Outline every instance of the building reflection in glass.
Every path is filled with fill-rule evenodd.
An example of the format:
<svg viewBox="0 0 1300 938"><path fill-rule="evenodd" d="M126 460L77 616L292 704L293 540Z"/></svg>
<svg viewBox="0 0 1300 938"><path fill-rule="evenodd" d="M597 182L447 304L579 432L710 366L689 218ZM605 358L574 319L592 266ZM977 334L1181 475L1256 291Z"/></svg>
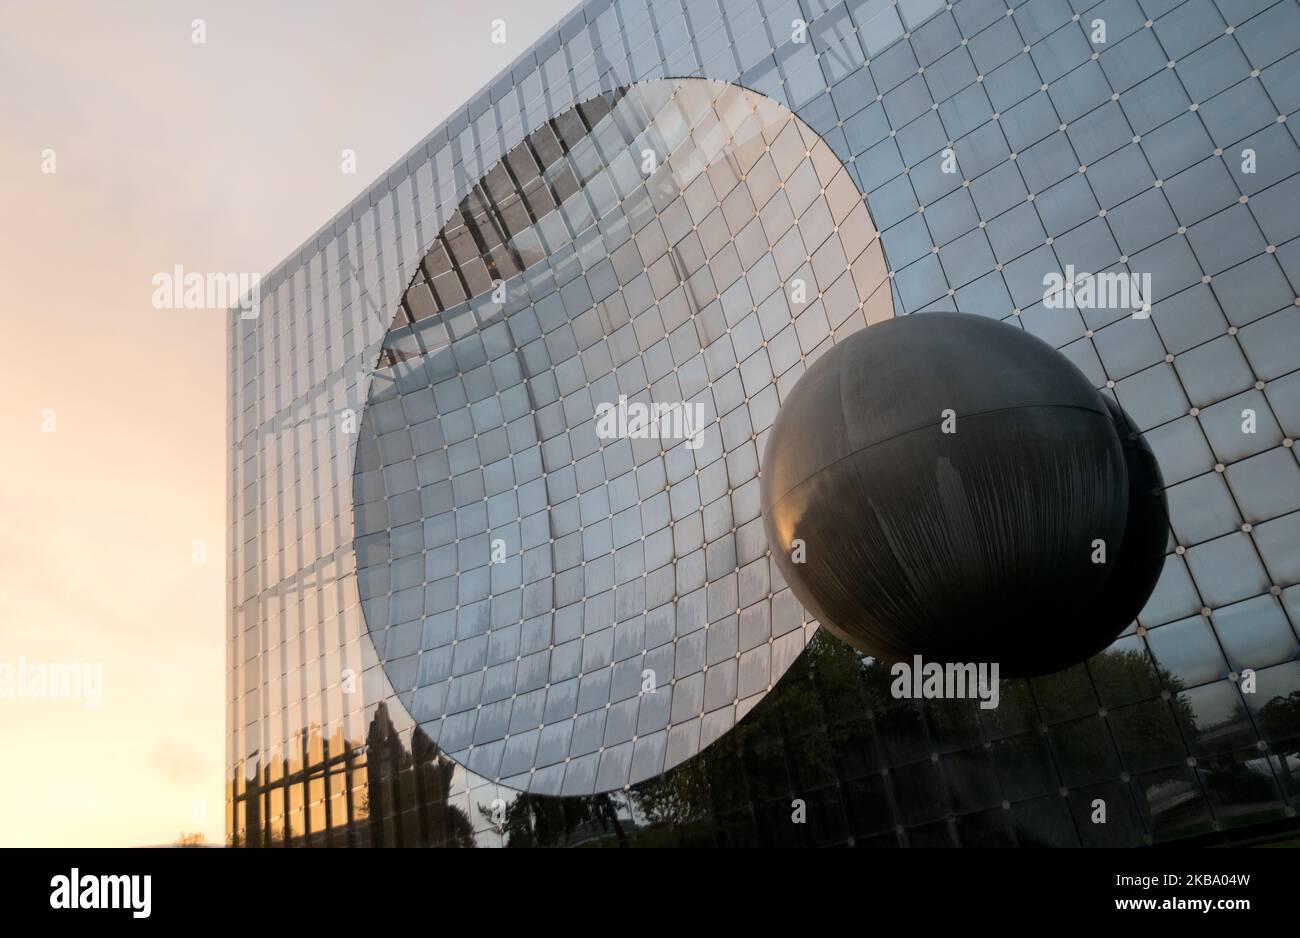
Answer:
<svg viewBox="0 0 1300 938"><path fill-rule="evenodd" d="M1068 672L1030 681L1008 682L998 711L981 711L969 701L897 702L890 695L888 670L820 632L772 693L741 724L698 757L627 791L579 798L532 796L490 785L454 794L466 774L418 729L399 730L383 702L374 707L363 745L309 732L305 748L318 758L305 769L300 759L265 768L262 786L250 784L234 804L248 834L239 845L458 846L1131 846L1191 837L1223 840L1233 829L1287 820L1285 802L1300 793L1300 693L1272 696L1252 714L1232 684L1188 688L1138 650L1109 651ZM1091 823L1097 798L1106 803L1107 824ZM793 821L802 800L804 824Z"/></svg>
<svg viewBox="0 0 1300 938"><path fill-rule="evenodd" d="M1092 42L1083 5L1047 0L862 0L804 5L807 43L792 38L790 0L588 0L265 279L259 318L230 317L228 833L236 845L563 845L592 844L1119 845L1296 837L1300 789L1300 430L1300 143L1296 140L1300 10L1292 0L1106 0L1107 43ZM364 407L375 360L421 257L476 181L542 124L605 91L670 75L736 84L779 101L821 138L852 177L879 240L895 315L959 309L1015 322L1059 348L1132 415L1155 452L1167 483L1172 527L1165 572L1146 609L1106 653L1058 675L1005 685L997 711L981 711L969 701L894 702L885 670L819 634L736 729L665 774L597 798L526 797L465 770L419 731L387 679L360 612L351 480L357 440L340 426ZM1157 295L1147 318L1113 310L1044 308L1041 278L1069 264L1080 270L1150 273Z"/></svg>

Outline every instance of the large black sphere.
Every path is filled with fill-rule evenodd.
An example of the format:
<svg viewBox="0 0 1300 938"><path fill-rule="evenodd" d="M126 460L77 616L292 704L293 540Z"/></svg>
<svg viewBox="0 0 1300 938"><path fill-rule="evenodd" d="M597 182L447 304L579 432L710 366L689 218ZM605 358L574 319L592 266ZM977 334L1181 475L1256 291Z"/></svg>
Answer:
<svg viewBox="0 0 1300 938"><path fill-rule="evenodd" d="M812 364L784 401L766 445L761 479L762 506L768 538L779 568L797 598L832 633L880 659L999 663L1002 676L1027 676L1061 670L1103 649L1133 620L1155 585L1163 564L1167 529L1163 484L1155 459L1126 415L1057 350L1019 328L970 314L928 313L895 318L853 334Z"/></svg>

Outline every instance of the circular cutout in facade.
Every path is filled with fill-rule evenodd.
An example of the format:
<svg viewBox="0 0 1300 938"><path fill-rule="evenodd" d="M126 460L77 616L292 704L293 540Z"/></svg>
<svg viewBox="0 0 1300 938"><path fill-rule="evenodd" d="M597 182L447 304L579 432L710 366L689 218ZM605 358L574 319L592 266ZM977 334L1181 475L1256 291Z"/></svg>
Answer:
<svg viewBox="0 0 1300 938"><path fill-rule="evenodd" d="M433 241L388 331L360 427L353 483L358 583L367 627L388 680L414 719L442 750L481 777L537 794L582 795L621 789L687 760L741 720L786 671L816 627L783 583L768 553L759 500L759 459L780 402L811 360L849 333L894 314L879 238L855 183L829 146L783 105L745 88L699 78L638 83L580 104L529 134L476 183Z"/></svg>

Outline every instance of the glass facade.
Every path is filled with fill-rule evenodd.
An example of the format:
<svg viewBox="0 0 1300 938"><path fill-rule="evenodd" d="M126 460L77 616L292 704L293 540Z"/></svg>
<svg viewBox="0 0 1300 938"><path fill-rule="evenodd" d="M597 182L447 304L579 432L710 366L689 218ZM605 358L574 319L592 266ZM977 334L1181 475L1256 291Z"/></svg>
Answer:
<svg viewBox="0 0 1300 938"><path fill-rule="evenodd" d="M237 845L566 845L583 844L1123 845L1295 835L1300 772L1300 475L1292 442L1300 425L1300 187L1300 5L1296 1L870 0L593 0L581 6L265 280L260 317L230 323L229 840ZM1140 617L1105 653L1057 675L1004 684L996 711L967 700L895 701L887 669L821 633L791 597L769 559L756 497L760 457L779 402L810 362L845 335L886 317L950 309L1014 322L1060 349L1129 412L1156 453L1168 487L1171 528L1164 576ZM608 438L599 431L599 406L621 400L698 405L701 418L683 438ZM1053 302L1044 278L1067 271L1150 275L1142 310Z"/></svg>

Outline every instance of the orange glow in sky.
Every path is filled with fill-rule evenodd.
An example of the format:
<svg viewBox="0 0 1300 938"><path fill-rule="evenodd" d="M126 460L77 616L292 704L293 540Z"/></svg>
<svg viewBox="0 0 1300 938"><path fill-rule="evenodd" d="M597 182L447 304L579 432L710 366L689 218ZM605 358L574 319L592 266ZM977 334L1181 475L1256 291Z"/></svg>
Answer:
<svg viewBox="0 0 1300 938"><path fill-rule="evenodd" d="M154 309L153 275L175 269L266 273L574 6L573 0L519 0L357 3L108 3L51 1L0 6L0 200L7 221L0 233L0 342L5 366L0 411L0 726L0 846L171 844L185 831L222 843L225 763L226 312ZM102 700L25 695L4 681L22 663L30 674L59 665L88 666L102 674ZM493 47L484 38L497 16L510 24L509 43ZM356 150L356 175L340 171L344 149ZM206 43L192 42L193 20L205 20Z"/></svg>

